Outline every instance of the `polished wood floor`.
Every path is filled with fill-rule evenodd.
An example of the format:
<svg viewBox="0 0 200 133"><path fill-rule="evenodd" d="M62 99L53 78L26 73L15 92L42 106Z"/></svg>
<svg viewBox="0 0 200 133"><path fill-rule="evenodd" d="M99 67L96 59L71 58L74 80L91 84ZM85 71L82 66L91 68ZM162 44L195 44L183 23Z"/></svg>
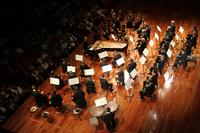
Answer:
<svg viewBox="0 0 200 133"><path fill-rule="evenodd" d="M142 86L142 83L146 76L146 74L139 74L138 83L140 84L133 84L133 88L131 89L132 97L128 98L124 88L116 84L115 78L116 68L111 73L112 77L111 82L113 82L116 90L117 90L117 94L111 94L107 93L106 96L108 100L116 100L120 105L120 110L116 112L117 125L116 129L116 133L200 133L200 97L199 99L200 91L200 62L198 61L196 66L190 63L187 71L180 68L175 71L170 71L172 75L171 80L165 81L161 74L158 79L159 88L156 92L156 97L152 100L148 99L141 101L138 93ZM102 133L106 133L107 131L104 125L101 122L97 130L94 126L89 126L89 120L90 116L89 110L92 105L94 105L94 100L103 96L104 95L100 87L99 78L102 72L100 65L98 60L91 60L90 57L84 57L85 61L90 67L95 69L96 74L92 77L95 81L97 90L97 94L90 95L86 94L86 98L89 106L84 111L80 119L73 116L72 111L74 105L71 100L71 91L68 85L67 85L59 91L62 95L64 99L64 104L66 108L66 112L63 114L57 114L54 108L51 107L45 110L50 111L50 119L41 118L39 109L33 113L29 112L30 108L35 105L32 97L28 98L24 103L10 118L2 127L11 131L21 133L95 133L93 132ZM176 20L177 32L180 25L184 26L184 37L187 32L191 30L192 26L200 27L200 21L196 18L190 17L189 19L172 17L163 17L149 16L145 13L144 15L152 28L152 39L153 39L157 24L162 28L161 39L171 19ZM79 67L80 63L74 60L75 54L82 54L82 48L81 45L75 49L70 56L73 65ZM137 53L130 51L126 59L126 63L128 65L129 57L136 58L139 65L137 69L140 73L143 71L142 67L138 61ZM40 87L46 94L52 91L52 87L49 83L49 78ZM173 57L164 68L164 72L167 72L174 61ZM200 39L198 39L198 47L194 52L195 55L199 57L200 53L199 48ZM153 58L149 58L149 62L152 62L155 58L157 51L153 49ZM61 74L62 69L60 67L56 69L56 74ZM80 82L83 84L85 79L83 77ZM83 90L85 90L84 85L82 85ZM148 69L145 65L145 71ZM175 53L179 52L178 48Z"/></svg>

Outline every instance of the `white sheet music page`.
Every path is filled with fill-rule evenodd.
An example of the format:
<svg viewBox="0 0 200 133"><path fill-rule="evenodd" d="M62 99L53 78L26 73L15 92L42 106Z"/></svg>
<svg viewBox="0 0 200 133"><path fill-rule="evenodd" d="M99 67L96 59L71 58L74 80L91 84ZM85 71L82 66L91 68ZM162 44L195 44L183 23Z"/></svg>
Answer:
<svg viewBox="0 0 200 133"><path fill-rule="evenodd" d="M119 66L125 63L125 61L123 57L119 58L121 59L116 60L117 65Z"/></svg>
<svg viewBox="0 0 200 133"><path fill-rule="evenodd" d="M159 36L155 31L155 37L158 42L159 40Z"/></svg>
<svg viewBox="0 0 200 133"><path fill-rule="evenodd" d="M175 44L176 43L172 40L170 43L170 44L174 49Z"/></svg>
<svg viewBox="0 0 200 133"><path fill-rule="evenodd" d="M103 51L105 52L98 53L98 55L100 59L106 57L108 57L108 52L107 51Z"/></svg>
<svg viewBox="0 0 200 133"><path fill-rule="evenodd" d="M75 72L76 69L75 66L67 66L67 72L71 72L69 71L74 72Z"/></svg>
<svg viewBox="0 0 200 133"><path fill-rule="evenodd" d="M161 28L157 25L157 29L160 33L161 32Z"/></svg>
<svg viewBox="0 0 200 133"><path fill-rule="evenodd" d="M150 47L153 47L154 43L153 39L152 41L151 39L149 42Z"/></svg>
<svg viewBox="0 0 200 133"><path fill-rule="evenodd" d="M143 55L147 57L149 53L149 51L146 47L143 51Z"/></svg>
<svg viewBox="0 0 200 133"><path fill-rule="evenodd" d="M83 59L83 55L75 55L75 60L77 61L81 61L82 63Z"/></svg>
<svg viewBox="0 0 200 133"><path fill-rule="evenodd" d="M108 65L102 66L102 71L104 72L108 72L112 70L112 65L110 64Z"/></svg>
<svg viewBox="0 0 200 133"><path fill-rule="evenodd" d="M107 100L106 97L101 97L103 98L96 99L95 102L95 106L98 107L103 106L107 104Z"/></svg>
<svg viewBox="0 0 200 133"><path fill-rule="evenodd" d="M172 56L172 51L169 49L168 48L167 55L170 59Z"/></svg>
<svg viewBox="0 0 200 133"><path fill-rule="evenodd" d="M143 56L139 59L139 60L141 64L145 64L145 63L147 59Z"/></svg>
<svg viewBox="0 0 200 133"><path fill-rule="evenodd" d="M85 76L94 75L94 69L85 69L84 72Z"/></svg>
<svg viewBox="0 0 200 133"><path fill-rule="evenodd" d="M135 70L137 69L133 69L130 74L132 78L136 78L134 77L139 73Z"/></svg>
<svg viewBox="0 0 200 133"><path fill-rule="evenodd" d="M69 85L72 85L79 84L79 80L77 76L76 78L74 78L68 79Z"/></svg>
<svg viewBox="0 0 200 133"><path fill-rule="evenodd" d="M179 31L182 35L183 34L184 30L182 26L180 26Z"/></svg>
<svg viewBox="0 0 200 133"><path fill-rule="evenodd" d="M50 84L55 85L59 85L60 84L60 80L57 78L50 77Z"/></svg>

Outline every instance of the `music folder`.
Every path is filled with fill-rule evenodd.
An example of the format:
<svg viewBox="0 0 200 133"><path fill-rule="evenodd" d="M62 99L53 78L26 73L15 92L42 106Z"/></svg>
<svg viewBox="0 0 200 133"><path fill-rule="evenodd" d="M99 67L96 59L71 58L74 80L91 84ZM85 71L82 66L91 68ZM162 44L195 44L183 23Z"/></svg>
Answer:
<svg viewBox="0 0 200 133"><path fill-rule="evenodd" d="M55 85L60 85L60 80L57 78L50 77L50 84Z"/></svg>
<svg viewBox="0 0 200 133"><path fill-rule="evenodd" d="M139 59L139 60L142 65L144 65L147 59L143 56Z"/></svg>
<svg viewBox="0 0 200 133"><path fill-rule="evenodd" d="M119 58L121 59L116 60L117 65L119 66L125 63L125 61L123 57Z"/></svg>
<svg viewBox="0 0 200 133"><path fill-rule="evenodd" d="M94 75L94 69L86 69L85 68L84 73L85 76Z"/></svg>
<svg viewBox="0 0 200 133"><path fill-rule="evenodd" d="M67 66L67 72L71 72L69 71L74 72L75 72L75 66Z"/></svg>
<svg viewBox="0 0 200 133"><path fill-rule="evenodd" d="M69 85L74 85L79 84L79 80L77 76L76 78L74 78L68 79Z"/></svg>
<svg viewBox="0 0 200 133"><path fill-rule="evenodd" d="M81 55L75 55L75 60L77 61L81 61L82 63L83 59L83 56Z"/></svg>
<svg viewBox="0 0 200 133"><path fill-rule="evenodd" d="M105 57L108 57L108 52L107 51L103 51L105 52L98 53L99 58L101 59Z"/></svg>
<svg viewBox="0 0 200 133"><path fill-rule="evenodd" d="M98 107L103 106L107 104L107 100L106 97L101 97L103 98L96 99L95 102L95 106Z"/></svg>
<svg viewBox="0 0 200 133"><path fill-rule="evenodd" d="M137 69L133 69L130 74L132 78L136 78L134 77L139 73L135 70Z"/></svg>
<svg viewBox="0 0 200 133"><path fill-rule="evenodd" d="M102 66L102 71L104 72L108 72L112 70L112 65L110 64L108 65Z"/></svg>

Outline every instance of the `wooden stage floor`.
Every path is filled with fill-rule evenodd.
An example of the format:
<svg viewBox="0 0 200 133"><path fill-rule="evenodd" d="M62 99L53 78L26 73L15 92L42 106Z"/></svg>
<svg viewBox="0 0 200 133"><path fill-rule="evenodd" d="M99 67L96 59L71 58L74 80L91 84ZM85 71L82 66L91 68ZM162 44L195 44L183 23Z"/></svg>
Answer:
<svg viewBox="0 0 200 133"><path fill-rule="evenodd" d="M117 100L120 105L120 111L116 112L117 125L116 129L116 133L200 133L200 98L198 98L200 95L200 62L198 61L196 66L191 63L187 72L181 68L172 72L173 77L171 81L165 82L164 77L160 75L158 79L159 88L156 93L156 98L152 100L148 99L141 101L138 93L142 86L142 82L146 77L146 75L139 74L139 84L132 89L131 90L134 95L130 99L126 97L126 92L124 88L116 84L115 78L116 68L110 73L113 77L111 80L114 84L117 90L117 95L105 94L109 100ZM64 99L64 104L67 108L65 114L57 114L54 108L51 107L45 110L50 112L51 121L40 117L41 112L37 111L34 113L29 112L30 107L35 106L32 96L25 101L23 105L18 109L2 127L11 131L21 133L95 133L93 132L101 133L105 133L107 132L105 127L101 122L97 130L94 126L89 126L89 120L90 116L89 110L92 105L94 105L94 100L102 96L99 80L101 73L101 68L98 60L95 61L90 59L90 57L85 57L85 61L90 67L95 69L96 73L93 77L95 81L97 90L97 94L90 95L86 94L86 99L88 103L88 107L84 111L81 117L81 120L73 116L71 110L74 105L71 100L71 91L67 85L59 91L62 95ZM184 37L195 24L198 28L200 25L199 21L195 18L183 19L176 18L156 19L156 17L152 18L147 15L146 18L152 28L152 39L156 29L156 25L158 25L162 28L161 39L170 21L170 19L175 19L177 27L177 32L180 25L181 25L185 28ZM74 60L75 54L82 54L82 48L80 44L72 53L70 56L73 65L78 66L80 63ZM49 79L47 79L41 86L45 93L51 92L52 87L49 83ZM200 56L200 39L198 39L198 48L194 51L195 55ZM138 58L134 52L130 52L126 59L126 65L128 62L130 56L137 58L138 63ZM55 70L57 74L61 74L61 66ZM154 58L148 60L150 61L154 60L157 51L153 49ZM142 66L138 65L139 72L141 72ZM166 64L164 71L165 72L169 70ZM170 59L169 64L171 65L174 59ZM84 83L85 78L82 78L80 83ZM82 85L83 90L85 90L84 85Z"/></svg>

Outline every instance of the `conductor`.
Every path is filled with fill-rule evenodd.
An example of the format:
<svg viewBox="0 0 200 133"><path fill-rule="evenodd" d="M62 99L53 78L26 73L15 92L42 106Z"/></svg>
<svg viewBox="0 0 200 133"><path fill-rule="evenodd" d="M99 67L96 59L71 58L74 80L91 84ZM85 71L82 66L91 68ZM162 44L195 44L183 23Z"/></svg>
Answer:
<svg viewBox="0 0 200 133"><path fill-rule="evenodd" d="M115 124L115 113L110 111L112 110L108 107L107 106L105 114L102 115L101 118L104 122L106 126L107 130L109 130L110 133L112 133L114 130L116 125Z"/></svg>

